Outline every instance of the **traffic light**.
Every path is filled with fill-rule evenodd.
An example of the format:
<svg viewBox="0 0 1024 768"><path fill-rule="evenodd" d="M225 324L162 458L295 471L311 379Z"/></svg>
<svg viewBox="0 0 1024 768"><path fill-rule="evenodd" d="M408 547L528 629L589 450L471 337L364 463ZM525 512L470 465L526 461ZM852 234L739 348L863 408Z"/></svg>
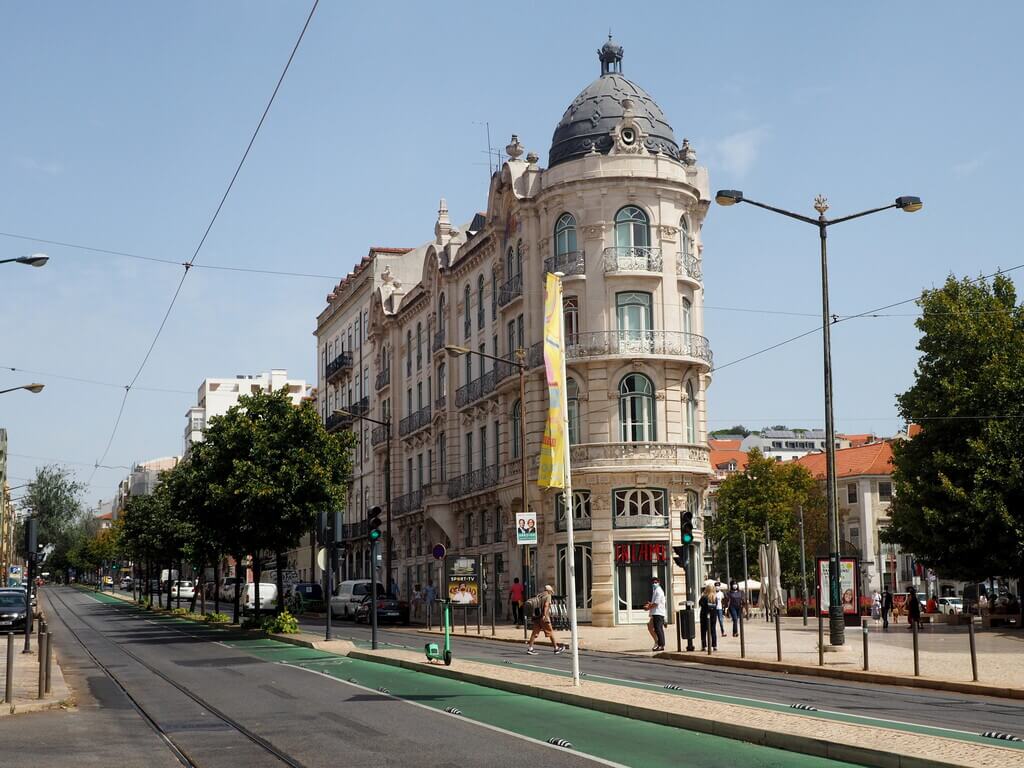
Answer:
<svg viewBox="0 0 1024 768"><path fill-rule="evenodd" d="M690 545L686 544L680 546L673 546L674 557L674 561L677 566L684 569L688 568Z"/></svg>
<svg viewBox="0 0 1024 768"><path fill-rule="evenodd" d="M684 545L693 543L694 539L693 513L689 511L684 511L682 514L681 527L681 539Z"/></svg>
<svg viewBox="0 0 1024 768"><path fill-rule="evenodd" d="M381 517L382 510L380 506L374 506L369 510L368 535L371 542L375 542L380 539L381 535L380 528L382 524Z"/></svg>

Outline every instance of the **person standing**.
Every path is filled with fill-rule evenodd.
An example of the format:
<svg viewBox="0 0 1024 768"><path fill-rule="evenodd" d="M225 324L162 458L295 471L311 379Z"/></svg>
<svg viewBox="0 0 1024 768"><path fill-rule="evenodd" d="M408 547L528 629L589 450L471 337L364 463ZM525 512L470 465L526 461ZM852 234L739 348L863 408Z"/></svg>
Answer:
<svg viewBox="0 0 1024 768"><path fill-rule="evenodd" d="M424 600L426 612L426 618L428 623L431 621L433 606L437 596L437 591L431 580L429 581L424 591Z"/></svg>
<svg viewBox="0 0 1024 768"><path fill-rule="evenodd" d="M512 609L512 615L513 621L516 626L520 626L523 620L523 611L524 587L517 576L514 580L509 592L509 598Z"/></svg>
<svg viewBox="0 0 1024 768"><path fill-rule="evenodd" d="M915 626L919 631L921 628L921 605L915 589L912 585L909 589L906 603L909 623L910 623L909 630L914 632Z"/></svg>
<svg viewBox="0 0 1024 768"><path fill-rule="evenodd" d="M541 593L527 601L526 606L533 612L532 625L532 632L527 644L527 654L534 655L538 653L534 647L534 640L543 632L551 641L553 649L555 655L562 653L565 649L565 645L559 645L555 637L550 617L550 613L554 591L552 585L546 585Z"/></svg>
<svg viewBox="0 0 1024 768"><path fill-rule="evenodd" d="M667 617L667 602L665 593L657 577L653 577L651 581L652 587L651 599L645 606L649 612L648 630L655 644L651 651L665 651L665 637L664 628Z"/></svg>
<svg viewBox="0 0 1024 768"><path fill-rule="evenodd" d="M415 584L413 594L412 592L411 609L413 619L418 619L420 610L422 603L422 589L420 584Z"/></svg>
<svg viewBox="0 0 1024 768"><path fill-rule="evenodd" d="M712 651L717 651L717 627L714 590L713 586L707 586L698 602L700 613L700 620L702 635L702 650L706 651L710 644Z"/></svg>
<svg viewBox="0 0 1024 768"><path fill-rule="evenodd" d="M715 602L716 616L721 636L725 638L724 611L724 594L721 588L720 582L715 582L714 588L715 592Z"/></svg>
<svg viewBox="0 0 1024 768"><path fill-rule="evenodd" d="M739 589L736 582L732 581L729 586L729 591L727 595L729 614L732 620L732 636L737 637L739 633L738 628L740 613L742 609L743 595Z"/></svg>
<svg viewBox="0 0 1024 768"><path fill-rule="evenodd" d="M881 599L881 614L883 625L883 629L887 629L889 625L889 615L893 608L893 597L888 587L886 586L883 591Z"/></svg>

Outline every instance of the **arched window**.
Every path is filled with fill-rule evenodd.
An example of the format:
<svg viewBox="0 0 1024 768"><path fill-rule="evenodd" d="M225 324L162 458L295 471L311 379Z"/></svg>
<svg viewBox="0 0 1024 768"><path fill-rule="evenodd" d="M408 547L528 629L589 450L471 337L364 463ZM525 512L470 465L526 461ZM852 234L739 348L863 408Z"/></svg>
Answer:
<svg viewBox="0 0 1024 768"><path fill-rule="evenodd" d="M616 304L618 332L617 336L618 352L622 354L652 352L654 337L653 331L652 297L650 293L635 291L616 293Z"/></svg>
<svg viewBox="0 0 1024 768"><path fill-rule="evenodd" d="M521 435L522 423L521 400L516 400L512 407L511 415L512 427L511 431L512 449L511 454L513 458L521 458Z"/></svg>
<svg viewBox="0 0 1024 768"><path fill-rule="evenodd" d="M563 307L563 320L564 342L567 347L579 344L579 298L576 296L564 296L562 301Z"/></svg>
<svg viewBox="0 0 1024 768"><path fill-rule="evenodd" d="M619 387L619 403L621 438L622 442L651 442L656 441L654 398L654 389L651 380L643 374L634 373L626 376L621 380Z"/></svg>
<svg viewBox="0 0 1024 768"><path fill-rule="evenodd" d="M422 367L423 352L422 348L423 338L422 322L417 322L416 331L416 367L419 371Z"/></svg>
<svg viewBox="0 0 1024 768"><path fill-rule="evenodd" d="M445 398L447 393L446 363L442 361L437 368L437 390L438 398Z"/></svg>
<svg viewBox="0 0 1024 768"><path fill-rule="evenodd" d="M495 274L492 270L491 275L491 319L496 321L497 315L497 307L498 305L497 300L498 296L497 279Z"/></svg>
<svg viewBox="0 0 1024 768"><path fill-rule="evenodd" d="M485 322L485 312L484 295L485 281L482 274L478 276L477 295L477 329L483 329Z"/></svg>
<svg viewBox="0 0 1024 768"><path fill-rule="evenodd" d="M692 333L691 314L691 302L686 298L681 298L681 330L686 334ZM684 337L684 344L689 344L689 339Z"/></svg>
<svg viewBox="0 0 1024 768"><path fill-rule="evenodd" d="M697 443L697 403L692 381L687 381L685 386L686 398L686 442L693 444Z"/></svg>
<svg viewBox="0 0 1024 768"><path fill-rule="evenodd" d="M649 227L649 221L645 211L635 206L625 206L616 213L615 220L615 239L617 248L646 248L650 246Z"/></svg>
<svg viewBox="0 0 1024 768"><path fill-rule="evenodd" d="M679 228L680 248L680 252L684 259L689 258L692 254L691 242L688 219L685 215L680 218Z"/></svg>
<svg viewBox="0 0 1024 768"><path fill-rule="evenodd" d="M507 251L505 262L505 274L506 280L510 280L517 274L515 268L515 250L510 246Z"/></svg>
<svg viewBox="0 0 1024 768"><path fill-rule="evenodd" d="M515 255L515 275L521 276L522 272L522 260L523 258L522 241L521 239L517 241Z"/></svg>
<svg viewBox="0 0 1024 768"><path fill-rule="evenodd" d="M412 338L412 332L410 329L407 333L407 345L406 349L407 355L406 354L407 359L406 372L407 376L411 376L412 372L412 351L413 347Z"/></svg>
<svg viewBox="0 0 1024 768"><path fill-rule="evenodd" d="M613 493L613 523L616 528L652 527L667 527L669 522L665 489L631 488L628 489L616 489Z"/></svg>
<svg viewBox="0 0 1024 768"><path fill-rule="evenodd" d="M469 284L467 283L464 290L464 337L469 338L471 331L471 289Z"/></svg>
<svg viewBox="0 0 1024 768"><path fill-rule="evenodd" d="M555 247L555 253L556 259L577 251L577 244L576 221L573 215L568 213L563 213L557 220L554 231ZM555 264L561 264L557 260Z"/></svg>
<svg viewBox="0 0 1024 768"><path fill-rule="evenodd" d="M575 379L571 377L567 379L566 389L569 441L572 446L580 442L580 413L579 386Z"/></svg>

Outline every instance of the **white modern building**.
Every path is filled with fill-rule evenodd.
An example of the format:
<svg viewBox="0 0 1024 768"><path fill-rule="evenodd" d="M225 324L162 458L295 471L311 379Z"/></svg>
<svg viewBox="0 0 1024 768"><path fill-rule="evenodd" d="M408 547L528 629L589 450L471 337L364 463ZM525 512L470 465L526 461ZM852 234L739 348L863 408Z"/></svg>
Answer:
<svg viewBox="0 0 1024 768"><path fill-rule="evenodd" d="M765 456L780 461L794 460L811 453L825 450L825 430L809 429L794 429L790 430L764 429L759 433L755 432L742 439L740 450L748 453L755 448ZM837 435L835 439L835 449L848 448L851 444L850 440Z"/></svg>
<svg viewBox="0 0 1024 768"><path fill-rule="evenodd" d="M159 483L161 473L174 468L182 457L176 456L159 458L137 463L132 468L128 476L119 483L115 498L109 502L100 502L97 512L106 512L106 505L110 504L111 521L117 520L124 511L130 497L148 495L152 494Z"/></svg>

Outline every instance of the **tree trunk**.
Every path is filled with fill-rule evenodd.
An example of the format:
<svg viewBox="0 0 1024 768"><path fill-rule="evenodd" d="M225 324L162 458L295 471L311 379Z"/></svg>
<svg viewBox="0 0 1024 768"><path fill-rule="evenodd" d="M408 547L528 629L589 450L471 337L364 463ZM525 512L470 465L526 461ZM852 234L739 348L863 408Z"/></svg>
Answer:
<svg viewBox="0 0 1024 768"><path fill-rule="evenodd" d="M172 586L174 582L173 575L173 559L169 559L168 564L167 604L167 610L171 610L172 590Z"/></svg>
<svg viewBox="0 0 1024 768"><path fill-rule="evenodd" d="M277 568L276 575L277 599L275 609L275 614L279 616L283 609L283 572L285 561L285 554L279 550L276 554L276 562Z"/></svg>
<svg viewBox="0 0 1024 768"><path fill-rule="evenodd" d="M235 553L236 562L235 571L235 578L236 584L234 596L234 615L233 620L237 625L240 621L240 599L242 590L245 585L245 580L243 560L243 555L240 553Z"/></svg>
<svg viewBox="0 0 1024 768"><path fill-rule="evenodd" d="M220 613L220 568L221 558L219 554L214 561L214 609L216 613Z"/></svg>
<svg viewBox="0 0 1024 768"><path fill-rule="evenodd" d="M203 585L202 579L205 571L205 565L201 560L194 584L193 594L189 609L190 613L195 613L195 608L197 599L200 595ZM202 603L203 608L202 613L205 614L205 599Z"/></svg>

